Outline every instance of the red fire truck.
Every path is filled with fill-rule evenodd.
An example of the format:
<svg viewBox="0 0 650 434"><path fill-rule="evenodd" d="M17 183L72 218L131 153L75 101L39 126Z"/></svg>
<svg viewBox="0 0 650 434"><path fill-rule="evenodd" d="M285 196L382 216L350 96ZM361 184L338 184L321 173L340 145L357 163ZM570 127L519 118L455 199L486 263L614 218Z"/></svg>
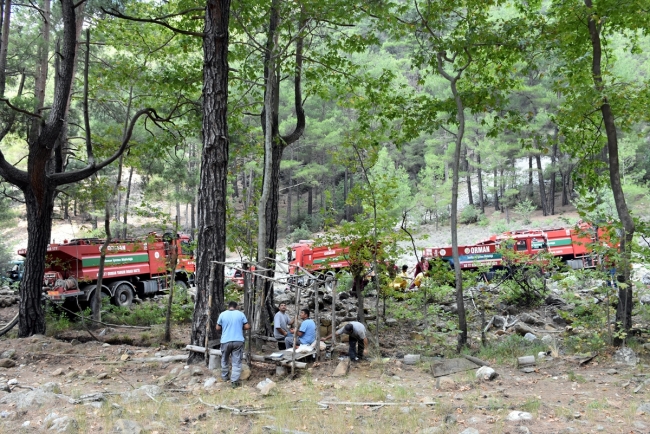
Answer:
<svg viewBox="0 0 650 434"><path fill-rule="evenodd" d="M301 268L306 270L316 276L320 280L324 280L327 288L331 290L331 282L338 271L349 267L349 247L341 247L337 245L327 246L313 246L314 240L301 240L297 243L292 244L288 254L289 270L293 283L305 286L311 284L311 279L301 272Z"/></svg>
<svg viewBox="0 0 650 434"><path fill-rule="evenodd" d="M177 248L178 258L176 269L172 273L176 286L184 289L194 284L195 260L190 249L190 237L185 234L179 234L175 237L172 233L166 233L162 236L151 233L146 239L116 241L109 243L105 259L101 291L117 306L130 306L136 294L143 296L166 289L168 284L170 258ZM56 302L62 302L69 298L76 298L87 303L96 289L99 274L100 252L104 240L92 238L66 240L61 244L50 244L47 250L44 289L49 299ZM20 249L18 254L26 257L26 249Z"/></svg>
<svg viewBox="0 0 650 434"><path fill-rule="evenodd" d="M607 242L608 238L604 230L600 228L596 229L587 223L581 222L574 227L568 227L548 229L530 229L504 232L469 246L459 246L459 262L462 269L475 269L482 266L497 267L501 266L502 255L496 251L506 242L512 244L512 248L517 252L531 256L546 251L559 258L573 269L594 268L599 264L598 256L591 251L594 242ZM440 258L453 265L452 250L451 246L441 248L425 248L423 254L427 258Z"/></svg>

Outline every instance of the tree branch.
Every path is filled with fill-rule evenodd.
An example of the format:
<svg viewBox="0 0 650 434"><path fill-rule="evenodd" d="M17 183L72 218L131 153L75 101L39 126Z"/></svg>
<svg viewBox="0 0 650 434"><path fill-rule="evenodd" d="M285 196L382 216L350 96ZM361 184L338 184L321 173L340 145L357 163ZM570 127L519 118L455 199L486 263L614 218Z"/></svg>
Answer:
<svg viewBox="0 0 650 434"><path fill-rule="evenodd" d="M0 98L0 102L3 102L13 110L29 116L31 117L38 118L42 118L42 116L38 114L31 112L25 110L15 106L9 101L9 99L4 98Z"/></svg>
<svg viewBox="0 0 650 434"><path fill-rule="evenodd" d="M168 119L159 118L154 108L146 108L138 111L131 120L126 131L120 148L110 157L98 164L93 163L88 165L84 168L74 171L69 172L52 174L50 178L56 186L77 182L86 178L97 172L110 164L122 155L126 149L132 135L135 124L140 117L145 116L153 120L164 121Z"/></svg>
<svg viewBox="0 0 650 434"><path fill-rule="evenodd" d="M180 15L192 11L192 9L184 11L175 15L169 15L161 17L148 19L146 18L141 18L125 15L118 11L114 9L109 10L102 8L101 9L103 12L114 17L136 22L140 22L157 24L177 33L192 36L201 37L205 36L203 32L186 31L172 26L161 20L168 17ZM203 8L200 9L196 8L194 9L203 10Z"/></svg>

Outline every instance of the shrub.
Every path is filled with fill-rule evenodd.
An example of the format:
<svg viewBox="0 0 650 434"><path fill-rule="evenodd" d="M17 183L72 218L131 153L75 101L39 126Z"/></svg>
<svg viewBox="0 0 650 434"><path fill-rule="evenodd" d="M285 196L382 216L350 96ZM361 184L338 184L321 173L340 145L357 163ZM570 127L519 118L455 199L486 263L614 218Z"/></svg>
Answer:
<svg viewBox="0 0 650 434"><path fill-rule="evenodd" d="M491 231L494 233L500 233L505 232L509 230L509 226L507 222L503 219L499 219L495 221L491 227Z"/></svg>
<svg viewBox="0 0 650 434"><path fill-rule="evenodd" d="M312 236L312 232L303 224L302 226L294 230L289 236L289 239L291 243L300 241L298 240L308 239Z"/></svg>
<svg viewBox="0 0 650 434"><path fill-rule="evenodd" d="M463 224L467 224L476 223L479 218L479 214L476 208L470 205L464 208L459 217L459 221Z"/></svg>
<svg viewBox="0 0 650 434"><path fill-rule="evenodd" d="M517 204L514 208L514 211L521 216L523 220L523 224L531 224L531 217L532 213L536 210L536 207L531 200L525 199Z"/></svg>

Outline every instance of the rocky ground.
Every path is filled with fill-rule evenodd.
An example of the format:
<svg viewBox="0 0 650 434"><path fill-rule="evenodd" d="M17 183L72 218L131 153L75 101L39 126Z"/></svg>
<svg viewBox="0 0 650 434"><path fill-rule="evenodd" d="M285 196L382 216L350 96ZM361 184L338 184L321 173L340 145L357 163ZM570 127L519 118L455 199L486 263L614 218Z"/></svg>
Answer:
<svg viewBox="0 0 650 434"><path fill-rule="evenodd" d="M333 376L346 345L331 357L311 364L294 377L277 375L275 364L252 362L249 377L238 390L218 381L219 374L201 365L186 365L182 359L191 334L189 325L174 325L172 343L160 345L161 329L139 330L109 326L94 331L97 341L85 330L69 330L54 337L36 336L19 340L10 334L0 338L0 432L35 432L212 433L216 432L351 433L550 433L650 433L650 388L647 320L635 316L635 346L616 353L614 349L575 355L564 352L566 337L589 339L589 331L564 323L558 312L575 310L577 301L564 296L567 290L586 303L602 303L593 293L599 282L564 285L549 281L553 297L540 308L525 311L497 303L498 287L483 287L483 294L490 294L487 339L492 345L506 340L516 333L531 341L520 356L533 356L534 363L518 367L517 356L484 360L497 376L477 376L478 367L440 376L442 367L454 366L459 355L424 345L423 323L380 316L380 344L369 353L370 361L354 364L344 376ZM338 322L355 317L354 298L347 297L334 310ZM446 245L447 227L426 239L417 238L417 249L429 245ZM461 243L471 243L490 233L490 228L463 229ZM475 356L480 346L480 324L470 323L470 341ZM330 294L321 294L325 331L332 315ZM0 323L14 315L16 304L0 307ZM365 300L370 318L376 318L374 298ZM560 223L537 217L535 225L549 227ZM292 303L294 295L278 288L278 297ZM452 300L443 301L443 311L452 312L456 309ZM641 268L636 274L641 290L647 272ZM256 354L268 354L275 349L268 344ZM313 299L313 293L303 292L302 300ZM420 355L419 361L410 364L413 355ZM255 386L262 382L266 383L262 391ZM415 263L408 255L403 261ZM466 301L472 312L472 299ZM476 323L478 315L469 315Z"/></svg>
<svg viewBox="0 0 650 434"><path fill-rule="evenodd" d="M509 365L493 367L499 376L489 381L477 379L474 370L436 378L432 374L429 359L410 366L397 356L354 365L345 377L331 377L337 361L316 363L293 379L274 377L274 366L254 362L250 378L238 390L216 381L217 373L199 365L186 366L183 362L152 361L166 356L187 354L181 350L95 342L66 341L40 336L24 339L4 339L0 341L0 432L140 432L163 433L188 432L268 432L263 426L277 426L276 432L379 432L460 433L650 433L650 402L646 358L616 362L611 354L600 354L589 361L569 356L544 356L530 369L524 371ZM306 409L304 418L291 418L278 407L259 414L249 412L302 396L301 406ZM277 384L265 397L255 386L267 376ZM182 340L188 329L178 329L175 338ZM331 402L327 411L317 403L323 401ZM338 418L337 424L328 428L331 417ZM156 412L151 405L165 408L165 412ZM114 331L123 338L128 333Z"/></svg>

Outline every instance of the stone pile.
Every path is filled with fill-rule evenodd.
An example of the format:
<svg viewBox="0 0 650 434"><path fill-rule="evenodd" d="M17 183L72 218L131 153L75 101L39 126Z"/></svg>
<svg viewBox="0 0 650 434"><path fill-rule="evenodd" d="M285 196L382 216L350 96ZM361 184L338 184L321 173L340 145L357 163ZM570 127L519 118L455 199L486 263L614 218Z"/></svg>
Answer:
<svg viewBox="0 0 650 434"><path fill-rule="evenodd" d="M5 307L9 307L19 302L19 297L17 293L13 290L7 287L3 287L0 291L0 308Z"/></svg>

